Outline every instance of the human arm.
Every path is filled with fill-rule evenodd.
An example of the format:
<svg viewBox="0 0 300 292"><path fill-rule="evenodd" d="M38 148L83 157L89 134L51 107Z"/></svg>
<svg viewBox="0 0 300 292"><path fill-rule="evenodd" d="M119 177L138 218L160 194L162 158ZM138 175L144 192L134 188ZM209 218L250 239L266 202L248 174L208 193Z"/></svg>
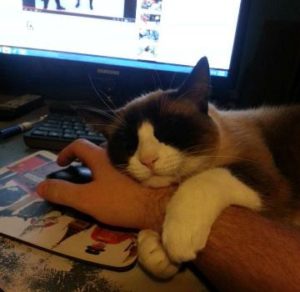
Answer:
<svg viewBox="0 0 300 292"><path fill-rule="evenodd" d="M206 248L200 253L194 263L195 265L210 281L215 286L222 291L297 291L300 286L300 230L263 217L259 214L244 208L234 207L230 207L224 211L214 224L208 240Z"/></svg>

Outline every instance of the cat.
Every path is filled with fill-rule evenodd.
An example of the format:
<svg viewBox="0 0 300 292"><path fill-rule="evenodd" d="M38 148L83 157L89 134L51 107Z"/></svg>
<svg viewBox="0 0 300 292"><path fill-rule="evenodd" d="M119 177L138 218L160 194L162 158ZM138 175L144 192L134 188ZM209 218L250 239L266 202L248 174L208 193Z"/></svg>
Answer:
<svg viewBox="0 0 300 292"><path fill-rule="evenodd" d="M161 235L151 230L143 230L139 232L138 239L139 262L151 273L160 278L169 278L177 273L181 263L195 259L197 254L205 247L213 223L225 208L231 205L243 206L271 217L295 224L300 224L299 204L300 194L300 106L265 107L246 110L220 110L208 101L211 87L208 60L204 56L196 65L182 86L178 89L160 90L138 97L116 111L104 115L101 110L85 109L103 123L99 130L107 137L107 150L111 161L116 167L125 172L144 185L155 188L165 187L174 184L179 186L168 203Z"/></svg>

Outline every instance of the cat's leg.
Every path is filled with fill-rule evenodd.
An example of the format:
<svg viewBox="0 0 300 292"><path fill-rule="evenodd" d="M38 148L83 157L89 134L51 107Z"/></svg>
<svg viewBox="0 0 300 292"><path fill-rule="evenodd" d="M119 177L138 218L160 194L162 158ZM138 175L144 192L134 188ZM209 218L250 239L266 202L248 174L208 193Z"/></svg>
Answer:
<svg viewBox="0 0 300 292"><path fill-rule="evenodd" d="M93 10L93 0L90 0L90 9Z"/></svg>
<svg viewBox="0 0 300 292"><path fill-rule="evenodd" d="M237 205L246 207L251 209L258 210L261 208L262 204L259 194L248 186L232 175L230 171L224 168L215 168L196 175L188 179L181 185L168 204L163 229L162 239L163 245L172 261L178 263L195 259L198 251L202 250L205 246L212 226L215 220L225 208L231 205Z"/></svg>
<svg viewBox="0 0 300 292"><path fill-rule="evenodd" d="M171 262L161 242L160 236L157 232L150 230L141 230L138 235L138 259L140 264L147 269L150 273L159 278L166 279L171 277L177 273L180 265Z"/></svg>
<svg viewBox="0 0 300 292"><path fill-rule="evenodd" d="M78 8L80 5L80 0L77 0L77 3L75 7Z"/></svg>

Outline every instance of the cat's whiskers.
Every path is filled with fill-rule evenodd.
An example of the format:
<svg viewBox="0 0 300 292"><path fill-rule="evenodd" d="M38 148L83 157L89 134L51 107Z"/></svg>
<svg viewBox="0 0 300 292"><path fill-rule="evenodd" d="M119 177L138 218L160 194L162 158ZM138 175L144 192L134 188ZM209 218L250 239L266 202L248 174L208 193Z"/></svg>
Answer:
<svg viewBox="0 0 300 292"><path fill-rule="evenodd" d="M127 124L125 120L123 119L119 113L115 111L113 112L109 112L99 109L94 109L94 112L98 112L101 115L105 116L111 120L111 122L109 123L103 123L103 125L105 125L108 127L112 127L117 128L120 126L127 126Z"/></svg>
<svg viewBox="0 0 300 292"><path fill-rule="evenodd" d="M218 149L214 148L208 148L204 150L200 149L199 150L195 149L193 152L193 148L199 148L199 146L200 146L202 149L203 145L197 145L198 146L193 146L184 150L183 153L187 155L191 155L200 156L208 158L217 159L230 159L240 161L250 162L259 164L260 162L255 160L239 156L233 155L212 155L211 153L215 152Z"/></svg>
<svg viewBox="0 0 300 292"><path fill-rule="evenodd" d="M239 161L249 162L259 164L261 163L258 161L246 158L237 156L225 155L203 155L208 158L219 159L231 159Z"/></svg>
<svg viewBox="0 0 300 292"><path fill-rule="evenodd" d="M96 87L90 75L88 74L89 81L93 89L97 96L100 100L106 107L109 111L113 113L113 115L106 112L106 111L98 109L100 110L98 111L102 111L103 115L105 115L108 117L115 118L113 119L120 121L118 122L123 122L123 120L120 115L118 111L117 110L116 111L117 107L112 100L109 95L104 92ZM104 99L105 97L109 102L109 103Z"/></svg>
<svg viewBox="0 0 300 292"><path fill-rule="evenodd" d="M156 71L158 70L154 70L154 72L156 76L156 78L153 77L153 73L152 75L152 79L153 78L155 82L155 86L161 89L163 89L163 86L162 81L160 77L158 72ZM157 85L156 83L158 83L158 87ZM158 80L158 82L155 81Z"/></svg>
<svg viewBox="0 0 300 292"><path fill-rule="evenodd" d="M209 154L213 153L217 151L217 148L215 147L207 148L207 146L203 144L199 144L199 145L192 146L187 148L184 150L182 150L182 154L183 153L187 155L199 155L209 153ZM210 146L212 145L207 145Z"/></svg>
<svg viewBox="0 0 300 292"><path fill-rule="evenodd" d="M111 119L115 118L115 114L112 110L112 112L105 111L107 110L98 109L94 109L95 112L97 112L102 115L110 119Z"/></svg>
<svg viewBox="0 0 300 292"><path fill-rule="evenodd" d="M173 83L175 79L176 75L177 77L177 72L173 72L172 77L170 80L169 87L169 88L173 88Z"/></svg>
<svg viewBox="0 0 300 292"><path fill-rule="evenodd" d="M79 109L87 111L98 115L103 117L103 116L109 119L110 120L112 120L116 118L116 113L112 111L108 112L108 111L101 109L90 106L84 106L84 107ZM73 109L78 110L76 107Z"/></svg>
<svg viewBox="0 0 300 292"><path fill-rule="evenodd" d="M87 125L92 126L90 127L94 128L98 126L103 127L101 126L108 128L113 129L111 130L117 129L119 128L115 125L108 125L104 123L89 123L91 122L87 123Z"/></svg>
<svg viewBox="0 0 300 292"><path fill-rule="evenodd" d="M116 125L114 125L118 128L122 127L125 128L129 126L126 120L127 119L122 118L119 114L118 118L115 119Z"/></svg>
<svg viewBox="0 0 300 292"><path fill-rule="evenodd" d="M100 100L109 110L113 111L117 108L116 106L111 99L110 96L100 89L96 88L95 84L90 75L91 74L88 74L88 78L93 90L100 99ZM109 101L111 105L108 104L103 98L103 96Z"/></svg>

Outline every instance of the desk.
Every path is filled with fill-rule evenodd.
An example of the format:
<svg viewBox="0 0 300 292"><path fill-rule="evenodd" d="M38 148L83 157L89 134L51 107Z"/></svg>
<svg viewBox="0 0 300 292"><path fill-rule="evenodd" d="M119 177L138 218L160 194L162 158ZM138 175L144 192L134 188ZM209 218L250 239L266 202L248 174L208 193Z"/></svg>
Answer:
<svg viewBox="0 0 300 292"><path fill-rule="evenodd" d="M74 291L104 291L108 292L115 291L162 291L183 292L208 291L204 284L189 270L185 270L169 281L159 281L154 279L149 276L137 265L129 271L123 272L116 272L103 269L96 266L64 258L12 240L0 235L0 286L5 292L28 291L37 291L56 292L61 291L65 292ZM0 167L10 163L36 151L27 148L23 141L22 134L0 142ZM41 108L23 117L11 122L0 122L0 127L5 127L9 125L38 117L46 112L46 108Z"/></svg>

